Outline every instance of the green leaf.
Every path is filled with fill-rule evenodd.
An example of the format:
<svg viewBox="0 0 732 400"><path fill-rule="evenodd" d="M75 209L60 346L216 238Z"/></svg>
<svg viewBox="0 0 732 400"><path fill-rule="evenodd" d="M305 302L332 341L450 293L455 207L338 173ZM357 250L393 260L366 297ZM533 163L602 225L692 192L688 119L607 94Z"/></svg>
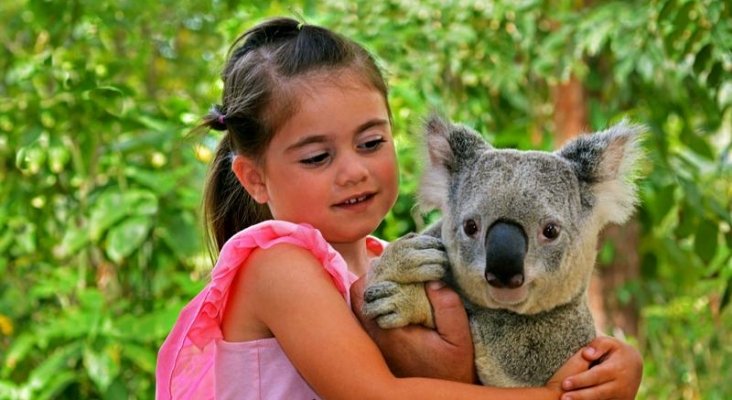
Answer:
<svg viewBox="0 0 732 400"><path fill-rule="evenodd" d="M156 352L148 348L140 346L127 342L122 347L122 355L126 358L130 360L142 370L150 374L154 374L155 370L157 356Z"/></svg>
<svg viewBox="0 0 732 400"><path fill-rule="evenodd" d="M17 386L14 382L8 381L0 380L0 399L12 399L29 398L29 394L24 396L23 397L21 388Z"/></svg>
<svg viewBox="0 0 732 400"><path fill-rule="evenodd" d="M718 244L718 236L719 228L717 222L706 219L703 219L697 228L694 239L694 252L700 257L704 263L709 263L715 256Z"/></svg>
<svg viewBox="0 0 732 400"><path fill-rule="evenodd" d="M109 386L117 375L119 374L120 368L118 361L113 358L110 353L111 349L109 347L101 351L85 346L83 356L83 363L88 375L100 390L103 393Z"/></svg>
<svg viewBox="0 0 732 400"><path fill-rule="evenodd" d="M102 86L91 90L86 93L87 98L94 104L99 106L111 115L119 117L123 115L126 109L125 104L125 99L126 97L122 90L116 87L110 86Z"/></svg>
<svg viewBox="0 0 732 400"><path fill-rule="evenodd" d="M93 206L90 217L89 226L91 239L95 241L99 240L109 227L110 227L132 212L126 206L123 195L116 191L108 191L99 196Z"/></svg>
<svg viewBox="0 0 732 400"><path fill-rule="evenodd" d="M676 185L670 184L661 187L657 192L655 205L654 212L656 220L659 221L663 220L663 219L675 204L674 193L676 189Z"/></svg>
<svg viewBox="0 0 732 400"><path fill-rule="evenodd" d="M41 148L34 144L33 145L20 148L16 154L16 162L15 164L18 169L25 174L32 175L36 174L41 171L41 168L46 159L46 152Z"/></svg>
<svg viewBox="0 0 732 400"><path fill-rule="evenodd" d="M615 257L615 245L609 240L603 241L603 243L599 252L598 257L600 264L605 265L610 265L613 261Z"/></svg>
<svg viewBox="0 0 732 400"><path fill-rule="evenodd" d="M720 303L720 311L722 311L728 306L730 302L730 298L732 297L732 277L731 277L727 280Z"/></svg>
<svg viewBox="0 0 732 400"><path fill-rule="evenodd" d="M72 226L68 226L64 233L63 237L59 246L58 247L58 254L60 258L65 258L77 253L81 249L90 241L90 233L85 229Z"/></svg>
<svg viewBox="0 0 732 400"><path fill-rule="evenodd" d="M720 61L716 61L713 65L707 77L707 83L710 89L715 90L719 88L721 83L724 70L723 63Z"/></svg>
<svg viewBox="0 0 732 400"><path fill-rule="evenodd" d="M100 195L94 205L91 213L89 225L91 237L95 241L100 239L109 228L116 224L126 216L144 216L148 217L154 215L158 209L158 199L151 191L135 189L121 193L117 191L110 190Z"/></svg>
<svg viewBox="0 0 732 400"><path fill-rule="evenodd" d="M200 247L201 240L200 231L196 230L196 225L193 216L187 213L177 213L164 219L166 220L158 232L163 240L174 252L177 257L182 261L194 254Z"/></svg>
<svg viewBox="0 0 732 400"><path fill-rule="evenodd" d="M19 364L23 362L26 357L35 344L35 338L33 334L29 333L24 333L14 338L9 347L3 354L4 362L2 372L2 377L7 378L14 372Z"/></svg>
<svg viewBox="0 0 732 400"><path fill-rule="evenodd" d="M696 55L694 60L693 67L694 72L698 75L702 73L709 61L712 51L713 47L711 43L706 43L708 44L704 45Z"/></svg>
<svg viewBox="0 0 732 400"><path fill-rule="evenodd" d="M55 374L48 380L46 384L41 390L34 394L33 398L38 400L49 399L57 399L64 389L78 379L77 373L67 369L65 369Z"/></svg>
<svg viewBox="0 0 732 400"><path fill-rule="evenodd" d="M105 246L107 256L114 262L120 263L134 251L138 249L142 243L148 239L153 220L149 217L140 216L142 217L133 217L125 220L120 224L110 229Z"/></svg>
<svg viewBox="0 0 732 400"><path fill-rule="evenodd" d="M52 385L57 374L61 371L66 370L69 366L73 366L81 356L82 346L81 342L73 342L68 344L57 347L49 356L31 371L28 380L28 386L33 391L42 390Z"/></svg>
<svg viewBox="0 0 732 400"><path fill-rule="evenodd" d="M94 288L86 288L78 294L79 303L83 311L92 311L94 314L101 315L100 313L104 306L105 302L104 298L102 294L98 289Z"/></svg>
<svg viewBox="0 0 732 400"><path fill-rule="evenodd" d="M692 208L687 206L679 209L678 216L679 222L674 230L674 234L676 238L681 239L685 238L689 236L694 232L694 228L697 226L698 216L694 212Z"/></svg>

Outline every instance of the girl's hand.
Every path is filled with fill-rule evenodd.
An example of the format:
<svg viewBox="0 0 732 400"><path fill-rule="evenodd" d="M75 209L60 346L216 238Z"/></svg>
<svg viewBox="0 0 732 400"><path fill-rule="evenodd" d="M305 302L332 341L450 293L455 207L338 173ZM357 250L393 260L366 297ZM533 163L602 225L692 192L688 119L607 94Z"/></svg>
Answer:
<svg viewBox="0 0 732 400"><path fill-rule="evenodd" d="M562 389L566 391L560 400L614 399L634 399L640 385L642 374L642 359L640 353L633 347L617 339L610 337L598 337L579 352L585 360L591 363L590 369L568 377L562 381Z"/></svg>
<svg viewBox="0 0 732 400"><path fill-rule="evenodd" d="M430 282L426 284L427 293L432 306L435 324L435 331L420 325L410 325L397 329L381 329L376 323L361 314L365 279L361 278L352 285L350 291L353 311L359 319L362 325L380 349L392 372L399 377L426 377L472 383L477 381L474 364L474 355L467 314L460 298L454 291L440 282Z"/></svg>
<svg viewBox="0 0 732 400"><path fill-rule="evenodd" d="M561 366L549 380L546 384L545 387L553 392L557 393L557 396L563 392L562 384L570 377L578 376L585 372L590 368L591 360L586 359L581 351L576 353Z"/></svg>

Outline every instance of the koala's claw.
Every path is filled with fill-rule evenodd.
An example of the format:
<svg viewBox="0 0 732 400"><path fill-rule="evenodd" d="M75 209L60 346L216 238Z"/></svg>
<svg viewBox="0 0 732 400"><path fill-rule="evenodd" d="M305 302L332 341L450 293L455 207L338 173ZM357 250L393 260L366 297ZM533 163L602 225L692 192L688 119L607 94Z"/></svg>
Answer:
<svg viewBox="0 0 732 400"><path fill-rule="evenodd" d="M369 303L364 303L363 308L363 314L367 317L375 320L382 329L390 329L403 327L409 324L410 321L405 314L401 312L397 303L393 297L387 297L379 298Z"/></svg>
<svg viewBox="0 0 732 400"><path fill-rule="evenodd" d="M403 284L390 281L383 281L368 286L364 293L364 302L362 308L362 314L368 318L375 320L382 329L390 329L403 327L410 324L422 324L429 327L435 327L432 319L431 308L422 283L408 284Z"/></svg>
<svg viewBox="0 0 732 400"><path fill-rule="evenodd" d="M390 281L384 281L368 286L364 293L363 299L364 297L365 304L369 304L385 297L391 296L396 293L400 286L395 283Z"/></svg>
<svg viewBox="0 0 732 400"><path fill-rule="evenodd" d="M381 316L376 318L376 321L380 328L385 329L391 329L400 328L409 325L410 321L406 318L399 312L392 312Z"/></svg>
<svg viewBox="0 0 732 400"><path fill-rule="evenodd" d="M362 311L365 316L371 319L376 319L378 323L382 317L395 312L396 308L396 304L393 296L399 291L399 285L390 281L385 281L369 286L364 292L364 302Z"/></svg>
<svg viewBox="0 0 732 400"><path fill-rule="evenodd" d="M440 280L444 278L446 269L443 265L439 264L425 264L414 270L412 274L405 274L404 278L399 283L406 283L425 282L429 281Z"/></svg>

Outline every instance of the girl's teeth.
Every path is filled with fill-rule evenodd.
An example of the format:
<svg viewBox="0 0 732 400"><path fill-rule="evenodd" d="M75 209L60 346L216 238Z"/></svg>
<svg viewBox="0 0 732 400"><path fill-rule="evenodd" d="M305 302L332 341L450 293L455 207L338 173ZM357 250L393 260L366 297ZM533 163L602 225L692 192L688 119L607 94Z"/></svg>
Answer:
<svg viewBox="0 0 732 400"><path fill-rule="evenodd" d="M365 196L357 198L348 200L344 203L351 205L349 204L354 204L358 202L362 201L367 197Z"/></svg>

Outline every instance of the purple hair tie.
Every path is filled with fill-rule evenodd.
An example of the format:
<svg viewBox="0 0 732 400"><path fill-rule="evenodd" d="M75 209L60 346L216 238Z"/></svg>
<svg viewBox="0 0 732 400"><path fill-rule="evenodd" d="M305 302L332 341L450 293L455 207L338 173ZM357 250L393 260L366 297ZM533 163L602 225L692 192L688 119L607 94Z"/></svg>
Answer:
<svg viewBox="0 0 732 400"><path fill-rule="evenodd" d="M225 120L226 116L222 114L218 116L217 121L222 125L226 124L225 123Z"/></svg>

